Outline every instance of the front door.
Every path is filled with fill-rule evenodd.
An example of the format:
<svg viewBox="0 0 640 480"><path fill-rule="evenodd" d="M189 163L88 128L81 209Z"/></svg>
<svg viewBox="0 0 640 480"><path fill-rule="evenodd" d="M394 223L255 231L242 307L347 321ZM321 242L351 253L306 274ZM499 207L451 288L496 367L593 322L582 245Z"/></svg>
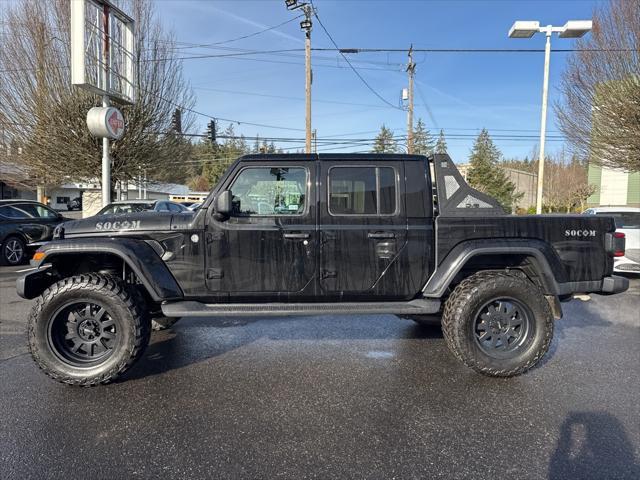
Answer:
<svg viewBox="0 0 640 480"><path fill-rule="evenodd" d="M316 224L315 161L301 161L297 162L253 162L242 166L227 179L222 188L232 192L233 210L229 218L220 221L210 215L207 233L207 284L209 291L220 297L227 297L232 300L256 297L273 301L286 301L291 297L301 298L315 294L317 238Z"/></svg>
<svg viewBox="0 0 640 480"><path fill-rule="evenodd" d="M322 184L320 214L321 249L320 258L320 285L324 295L347 299L369 298L388 299L403 297L406 289L402 284L404 277L399 259L405 247L407 236L407 226L402 202L404 187L403 162L337 160L322 162L321 173Z"/></svg>

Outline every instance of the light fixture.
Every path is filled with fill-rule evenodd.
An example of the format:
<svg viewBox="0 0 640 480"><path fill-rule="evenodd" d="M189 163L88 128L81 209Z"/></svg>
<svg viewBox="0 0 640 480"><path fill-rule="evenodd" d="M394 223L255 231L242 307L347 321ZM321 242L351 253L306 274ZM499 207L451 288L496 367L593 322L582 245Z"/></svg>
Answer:
<svg viewBox="0 0 640 480"><path fill-rule="evenodd" d="M540 25L538 21L516 21L513 25L509 31L509 38L531 38L534 34L538 33L540 29Z"/></svg>
<svg viewBox="0 0 640 480"><path fill-rule="evenodd" d="M593 24L592 20L571 20L566 22L559 33L559 37L564 38L578 38L583 36L587 33L592 30Z"/></svg>
<svg viewBox="0 0 640 480"><path fill-rule="evenodd" d="M291 9L290 10L295 8L297 3L297 0L285 0L285 2L287 9Z"/></svg>
<svg viewBox="0 0 640 480"><path fill-rule="evenodd" d="M306 19L300 22L300 28L303 30L307 30L305 31L311 30L312 26L312 22L310 20Z"/></svg>

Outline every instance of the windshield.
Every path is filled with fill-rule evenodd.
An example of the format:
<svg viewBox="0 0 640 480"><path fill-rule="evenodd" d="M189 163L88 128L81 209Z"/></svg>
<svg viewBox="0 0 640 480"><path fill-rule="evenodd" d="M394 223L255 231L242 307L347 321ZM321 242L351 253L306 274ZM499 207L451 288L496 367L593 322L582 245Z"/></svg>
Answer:
<svg viewBox="0 0 640 480"><path fill-rule="evenodd" d="M605 216L610 216L614 217L616 228L623 229L640 229L640 212L598 212L595 214Z"/></svg>
<svg viewBox="0 0 640 480"><path fill-rule="evenodd" d="M111 204L103 208L97 215L115 214L126 213L133 213L145 211L153 210L154 207L154 203L119 203L117 204Z"/></svg>

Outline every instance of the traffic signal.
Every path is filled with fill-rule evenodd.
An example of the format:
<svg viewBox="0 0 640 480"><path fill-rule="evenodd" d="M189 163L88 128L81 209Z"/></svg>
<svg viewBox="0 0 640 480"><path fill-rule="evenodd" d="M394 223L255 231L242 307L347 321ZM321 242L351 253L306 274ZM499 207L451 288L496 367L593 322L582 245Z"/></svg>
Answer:
<svg viewBox="0 0 640 480"><path fill-rule="evenodd" d="M216 125L215 120L210 120L210 122L208 123L206 135L211 144L216 144Z"/></svg>
<svg viewBox="0 0 640 480"><path fill-rule="evenodd" d="M181 112L181 110L179 109L175 109L173 115L172 114L171 129L172 131L178 134L182 133Z"/></svg>

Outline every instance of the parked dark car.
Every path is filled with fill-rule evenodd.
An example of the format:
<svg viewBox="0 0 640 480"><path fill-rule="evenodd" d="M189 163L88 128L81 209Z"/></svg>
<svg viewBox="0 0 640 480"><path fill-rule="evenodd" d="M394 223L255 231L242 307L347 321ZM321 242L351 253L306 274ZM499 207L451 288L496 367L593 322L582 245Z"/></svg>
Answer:
<svg viewBox="0 0 640 480"><path fill-rule="evenodd" d="M29 250L34 249L43 242L51 240L54 228L66 219L50 208L40 203L33 201L15 199L13 200L0 200L0 263L7 265L19 265L27 259Z"/></svg>
<svg viewBox="0 0 640 480"><path fill-rule="evenodd" d="M76 197L67 203L67 208L69 211L76 210L82 210L82 198L80 197Z"/></svg>
<svg viewBox="0 0 640 480"><path fill-rule="evenodd" d="M188 211L188 209L184 206L175 202L160 200L131 200L127 201L121 201L113 202L100 210L96 215L102 215L125 214L142 212L147 211L164 212L179 213Z"/></svg>

